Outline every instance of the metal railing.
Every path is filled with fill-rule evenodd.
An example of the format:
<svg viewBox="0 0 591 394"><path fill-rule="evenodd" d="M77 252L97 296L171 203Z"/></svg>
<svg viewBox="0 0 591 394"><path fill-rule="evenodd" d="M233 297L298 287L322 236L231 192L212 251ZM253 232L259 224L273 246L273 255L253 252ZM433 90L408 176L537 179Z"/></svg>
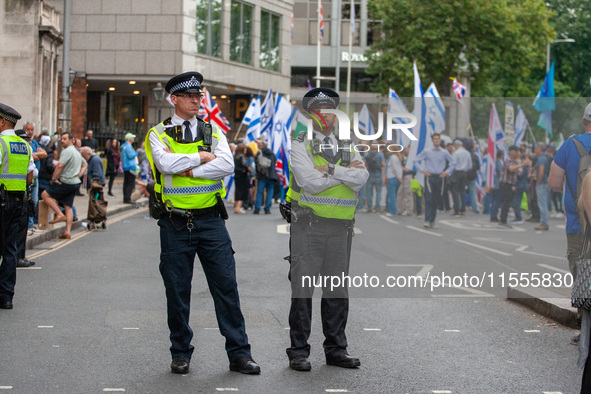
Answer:
<svg viewBox="0 0 591 394"><path fill-rule="evenodd" d="M136 136L134 145L138 146L144 139L147 133L147 126L145 123L137 122L132 122L121 124L108 124L100 122L86 122L85 130L89 129L93 130L93 137L99 141L99 150L104 150L107 140L114 138L116 138L121 142L123 142L127 133L132 133Z"/></svg>

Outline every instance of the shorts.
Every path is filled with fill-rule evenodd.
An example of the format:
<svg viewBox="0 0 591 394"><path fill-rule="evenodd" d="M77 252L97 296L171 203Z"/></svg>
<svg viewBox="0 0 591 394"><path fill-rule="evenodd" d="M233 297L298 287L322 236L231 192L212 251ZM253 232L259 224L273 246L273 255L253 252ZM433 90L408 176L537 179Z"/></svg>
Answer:
<svg viewBox="0 0 591 394"><path fill-rule="evenodd" d="M79 184L71 184L59 183L53 182L45 191L53 198L65 206L72 207L75 196L79 188Z"/></svg>

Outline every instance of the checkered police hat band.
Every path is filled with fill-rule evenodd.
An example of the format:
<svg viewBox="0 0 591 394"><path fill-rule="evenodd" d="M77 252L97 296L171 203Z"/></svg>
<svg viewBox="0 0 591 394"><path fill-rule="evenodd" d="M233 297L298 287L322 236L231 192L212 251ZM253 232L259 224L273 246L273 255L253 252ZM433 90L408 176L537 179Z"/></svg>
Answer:
<svg viewBox="0 0 591 394"><path fill-rule="evenodd" d="M12 123L16 124L18 121L18 119L5 113L0 112L0 117L1 117Z"/></svg>
<svg viewBox="0 0 591 394"><path fill-rule="evenodd" d="M178 91L191 88L196 88L201 89L201 86L198 80L194 77L193 76L190 80L181 82L171 88L170 93L173 94Z"/></svg>

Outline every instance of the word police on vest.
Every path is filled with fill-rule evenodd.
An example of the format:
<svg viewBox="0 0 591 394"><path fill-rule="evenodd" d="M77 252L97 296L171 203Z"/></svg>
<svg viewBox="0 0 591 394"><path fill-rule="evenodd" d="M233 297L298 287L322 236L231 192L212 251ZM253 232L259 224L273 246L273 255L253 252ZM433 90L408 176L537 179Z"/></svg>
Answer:
<svg viewBox="0 0 591 394"><path fill-rule="evenodd" d="M10 142L10 150L12 154L28 155L28 153L27 146L25 142Z"/></svg>

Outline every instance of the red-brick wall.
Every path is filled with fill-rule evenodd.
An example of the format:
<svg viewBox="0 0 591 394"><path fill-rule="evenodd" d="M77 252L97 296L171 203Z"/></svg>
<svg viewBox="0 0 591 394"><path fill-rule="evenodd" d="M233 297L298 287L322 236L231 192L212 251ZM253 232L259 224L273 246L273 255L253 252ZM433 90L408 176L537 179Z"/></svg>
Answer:
<svg viewBox="0 0 591 394"><path fill-rule="evenodd" d="M87 83L86 78L80 77L76 77L71 87L70 98L72 105L72 117L71 130L73 135L78 138L83 138L85 133L84 127L86 118L87 104ZM61 78L58 78L58 100L61 99Z"/></svg>

